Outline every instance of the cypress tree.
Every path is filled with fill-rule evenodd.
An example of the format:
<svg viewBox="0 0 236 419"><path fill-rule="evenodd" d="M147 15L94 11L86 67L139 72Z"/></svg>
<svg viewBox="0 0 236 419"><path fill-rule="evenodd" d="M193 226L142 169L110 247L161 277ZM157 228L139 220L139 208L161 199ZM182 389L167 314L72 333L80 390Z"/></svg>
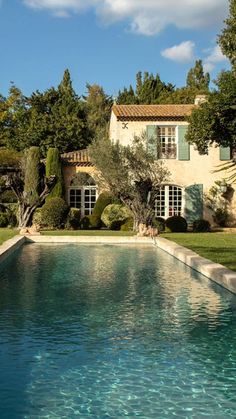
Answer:
<svg viewBox="0 0 236 419"><path fill-rule="evenodd" d="M58 149L56 148L49 148L47 153L46 164L46 177L53 175L57 176L56 177L56 183L54 187L48 196L47 199L58 197L61 198L63 195L63 181L62 168L60 154Z"/></svg>
<svg viewBox="0 0 236 419"><path fill-rule="evenodd" d="M27 150L25 158L25 165L24 188L24 193L27 204L30 206L34 205L39 199L40 179L40 152L39 147L33 146Z"/></svg>

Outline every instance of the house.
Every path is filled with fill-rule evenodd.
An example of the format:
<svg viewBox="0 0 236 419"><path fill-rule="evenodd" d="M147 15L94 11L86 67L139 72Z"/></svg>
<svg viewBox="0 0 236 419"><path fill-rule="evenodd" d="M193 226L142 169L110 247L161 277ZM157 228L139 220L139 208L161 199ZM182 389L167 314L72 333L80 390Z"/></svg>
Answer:
<svg viewBox="0 0 236 419"><path fill-rule="evenodd" d="M186 142L185 137L188 125L187 118L196 105L205 98L198 96L195 103L190 105L113 105L110 122L110 135L111 141L118 141L123 145L129 145L135 136L140 136L145 132L147 143L147 148L156 158L164 161L171 174L169 182L161 187L155 207L155 215L165 218L174 215L182 215L190 223L199 218L205 218L212 221L211 212L206 205L205 197L216 181L225 177L224 172L214 173L217 166L231 159L231 152L229 148L210 146L208 155L200 155L196 148ZM65 180L67 192L67 199L70 206L82 207L82 215L90 214L98 195L98 191L93 175L95 169L90 162L87 150L75 153L68 153L63 155ZM231 201L227 203L232 213L236 207L236 199L231 189Z"/></svg>

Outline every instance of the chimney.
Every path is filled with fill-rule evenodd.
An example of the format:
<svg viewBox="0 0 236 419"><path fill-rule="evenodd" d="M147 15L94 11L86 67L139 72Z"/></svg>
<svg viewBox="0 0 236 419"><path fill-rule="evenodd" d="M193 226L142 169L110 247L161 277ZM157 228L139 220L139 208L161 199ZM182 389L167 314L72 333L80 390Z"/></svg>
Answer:
<svg viewBox="0 0 236 419"><path fill-rule="evenodd" d="M196 95L194 103L196 105L200 105L205 102L207 101L207 95L203 94L198 94L200 95Z"/></svg>

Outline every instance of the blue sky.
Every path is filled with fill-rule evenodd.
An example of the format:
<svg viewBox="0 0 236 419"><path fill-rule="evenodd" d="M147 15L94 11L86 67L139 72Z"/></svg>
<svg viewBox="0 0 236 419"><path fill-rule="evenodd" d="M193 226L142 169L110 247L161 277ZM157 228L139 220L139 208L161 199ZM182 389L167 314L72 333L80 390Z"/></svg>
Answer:
<svg viewBox="0 0 236 419"><path fill-rule="evenodd" d="M192 67L196 59L201 58L213 79L220 70L228 67L228 63L222 55L216 43L217 35L223 26L223 21L228 13L228 0L94 0L0 0L0 94L7 95L11 80L27 95L37 89L42 90L58 85L66 67L70 70L75 90L80 94L84 94L86 90L86 82L101 84L107 93L115 96L119 89L134 83L137 71L158 72L163 80L180 86L184 85L187 71Z"/></svg>

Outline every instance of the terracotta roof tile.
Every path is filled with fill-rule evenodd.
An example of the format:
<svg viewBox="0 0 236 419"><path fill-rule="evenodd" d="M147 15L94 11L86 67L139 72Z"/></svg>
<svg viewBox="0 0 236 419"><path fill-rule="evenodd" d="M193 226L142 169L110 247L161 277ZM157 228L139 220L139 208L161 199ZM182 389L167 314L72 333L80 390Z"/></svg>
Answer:
<svg viewBox="0 0 236 419"><path fill-rule="evenodd" d="M66 165L71 165L88 166L92 166L92 164L87 149L82 149L84 150L81 150L65 153L61 155L62 160L65 166Z"/></svg>
<svg viewBox="0 0 236 419"><path fill-rule="evenodd" d="M192 110L195 106L194 104L184 105L176 105L170 104L172 105L113 105L112 109L118 120L138 120L169 119L184 119L185 117L190 115Z"/></svg>

